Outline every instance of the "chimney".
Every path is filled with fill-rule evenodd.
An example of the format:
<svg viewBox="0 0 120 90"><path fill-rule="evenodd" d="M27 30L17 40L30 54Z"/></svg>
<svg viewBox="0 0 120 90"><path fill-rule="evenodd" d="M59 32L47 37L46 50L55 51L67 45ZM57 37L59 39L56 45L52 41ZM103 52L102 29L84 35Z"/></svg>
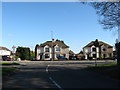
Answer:
<svg viewBox="0 0 120 90"><path fill-rule="evenodd" d="M51 40L54 41L54 39Z"/></svg>

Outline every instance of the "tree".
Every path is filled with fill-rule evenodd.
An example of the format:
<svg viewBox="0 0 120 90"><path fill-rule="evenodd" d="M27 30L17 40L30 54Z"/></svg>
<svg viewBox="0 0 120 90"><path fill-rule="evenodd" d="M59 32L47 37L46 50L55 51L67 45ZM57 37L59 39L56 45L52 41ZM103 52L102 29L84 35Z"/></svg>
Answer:
<svg viewBox="0 0 120 90"><path fill-rule="evenodd" d="M39 45L40 44L36 44L35 49L35 59L37 59L37 48Z"/></svg>
<svg viewBox="0 0 120 90"><path fill-rule="evenodd" d="M19 45L16 51L16 56L22 59L22 60L26 60L24 59L29 60L30 58L30 48L26 47L19 47Z"/></svg>
<svg viewBox="0 0 120 90"><path fill-rule="evenodd" d="M30 51L30 59L35 58L35 52L34 51Z"/></svg>
<svg viewBox="0 0 120 90"><path fill-rule="evenodd" d="M94 3L90 3L96 10L96 11L99 16L101 16L99 19L100 24L102 24L104 29L107 29L112 30L113 29L118 30L118 28L120 24L120 2L92 2Z"/></svg>
<svg viewBox="0 0 120 90"><path fill-rule="evenodd" d="M102 24L104 29L114 30L112 29L117 30L118 30L118 43L114 44L116 45L117 57L117 62L120 67L120 0L117 1L119 2L95 2L90 4L95 8L98 15L101 16L99 19L100 24Z"/></svg>

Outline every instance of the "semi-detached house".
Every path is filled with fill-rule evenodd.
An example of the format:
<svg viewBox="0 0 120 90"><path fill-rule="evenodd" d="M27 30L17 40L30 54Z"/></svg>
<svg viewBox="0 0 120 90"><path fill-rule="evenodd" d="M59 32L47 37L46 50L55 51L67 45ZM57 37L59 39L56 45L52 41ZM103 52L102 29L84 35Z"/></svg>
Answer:
<svg viewBox="0 0 120 90"><path fill-rule="evenodd" d="M39 60L48 60L53 59L57 60L58 58L56 57L62 56L68 59L69 59L69 46L68 46L63 42L65 41L55 40L54 39L51 41L46 41L45 43L38 45L37 44L35 49L36 55L36 59Z"/></svg>
<svg viewBox="0 0 120 90"><path fill-rule="evenodd" d="M102 41L98 41L97 39L94 41L92 41L89 43L84 47L83 48L83 52L86 60L87 59L88 59L92 57L93 59L102 58L109 58L113 57L113 46L110 45Z"/></svg>

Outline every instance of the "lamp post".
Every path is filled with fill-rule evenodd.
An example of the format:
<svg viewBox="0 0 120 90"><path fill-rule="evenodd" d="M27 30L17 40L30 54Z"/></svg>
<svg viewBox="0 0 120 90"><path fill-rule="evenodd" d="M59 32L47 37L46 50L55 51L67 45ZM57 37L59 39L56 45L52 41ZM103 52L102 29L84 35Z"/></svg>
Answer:
<svg viewBox="0 0 120 90"><path fill-rule="evenodd" d="M13 49L12 54L13 52L13 64L15 59L15 54L16 48L14 45L12 48Z"/></svg>
<svg viewBox="0 0 120 90"><path fill-rule="evenodd" d="M54 40L53 35L53 31L51 31L51 33L52 45L51 49L53 50L51 50L52 56L52 62L54 59L54 44L53 46Z"/></svg>
<svg viewBox="0 0 120 90"><path fill-rule="evenodd" d="M97 47L99 47L99 43L97 38L94 42L95 49ZM97 66L97 62L95 58L95 66ZM96 52L96 56L97 58L97 54ZM97 53L97 50L96 51Z"/></svg>
<svg viewBox="0 0 120 90"><path fill-rule="evenodd" d="M54 59L54 47L53 42L54 44L54 39L52 39L52 62Z"/></svg>

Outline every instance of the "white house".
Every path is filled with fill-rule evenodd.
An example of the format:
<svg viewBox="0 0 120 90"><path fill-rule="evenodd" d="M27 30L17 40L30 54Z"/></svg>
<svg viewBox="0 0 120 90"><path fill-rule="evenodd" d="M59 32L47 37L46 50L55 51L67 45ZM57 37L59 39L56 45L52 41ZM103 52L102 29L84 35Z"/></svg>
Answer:
<svg viewBox="0 0 120 90"><path fill-rule="evenodd" d="M57 59L57 57L62 56L69 59L69 46L68 46L62 41L58 40L54 41L55 40L51 41L46 41L45 43L38 45L37 44L35 49L36 55L36 59L39 60L44 60Z"/></svg>
<svg viewBox="0 0 120 90"><path fill-rule="evenodd" d="M100 41L99 42L96 38L96 41L92 41L84 47L83 46L83 51L85 58L85 59L89 59L91 56L93 59L100 58L111 58L113 55L113 47L110 45L104 42ZM97 45L95 44L97 41Z"/></svg>
<svg viewBox="0 0 120 90"><path fill-rule="evenodd" d="M0 45L0 56L10 56L11 55L11 51L5 47L1 47Z"/></svg>

